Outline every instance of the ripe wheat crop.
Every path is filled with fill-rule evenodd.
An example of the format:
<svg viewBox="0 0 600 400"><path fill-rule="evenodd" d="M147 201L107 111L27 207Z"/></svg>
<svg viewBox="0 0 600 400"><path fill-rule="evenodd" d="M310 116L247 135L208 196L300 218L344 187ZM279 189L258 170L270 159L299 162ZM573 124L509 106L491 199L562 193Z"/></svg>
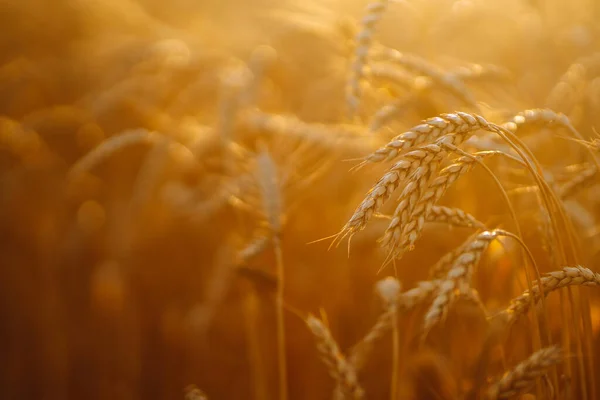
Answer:
<svg viewBox="0 0 600 400"><path fill-rule="evenodd" d="M458 0L189 1L125 0L1 0L0 17L4 31L0 43L0 345L0 399L390 399L394 400L559 399L600 399L600 136L600 9L594 1Z"/></svg>

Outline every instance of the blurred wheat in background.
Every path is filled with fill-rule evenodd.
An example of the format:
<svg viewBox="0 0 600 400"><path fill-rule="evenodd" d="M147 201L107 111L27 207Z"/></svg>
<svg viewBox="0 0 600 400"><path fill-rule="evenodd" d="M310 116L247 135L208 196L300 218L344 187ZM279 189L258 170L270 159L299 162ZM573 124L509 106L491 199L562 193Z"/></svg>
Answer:
<svg viewBox="0 0 600 400"><path fill-rule="evenodd" d="M0 232L0 399L510 399L600 399L600 288L600 153L600 24L600 5L593 0L320 0L170 0L0 0Z"/></svg>

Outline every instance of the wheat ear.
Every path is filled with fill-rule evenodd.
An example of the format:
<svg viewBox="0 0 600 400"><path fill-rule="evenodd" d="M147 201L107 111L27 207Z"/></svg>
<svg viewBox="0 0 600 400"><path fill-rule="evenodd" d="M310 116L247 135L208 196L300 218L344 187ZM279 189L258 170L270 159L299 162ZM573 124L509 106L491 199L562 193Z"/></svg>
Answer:
<svg viewBox="0 0 600 400"><path fill-rule="evenodd" d="M445 279L440 285L437 295L425 316L423 331L425 336L434 325L444 320L450 307L458 295L469 295L471 292L471 280L473 272L483 253L488 248L489 244L499 236L505 234L503 230L484 231L477 235L474 240L464 247L460 255L456 258Z"/></svg>
<svg viewBox="0 0 600 400"><path fill-rule="evenodd" d="M322 321L309 314L305 321L307 325L317 340L317 348L323 361L328 368L330 375L337 381L336 397L344 399L360 399L364 397L364 392L358 382L356 372L354 368L346 359L340 350L338 345L332 336L328 328L324 325Z"/></svg>
<svg viewBox="0 0 600 400"><path fill-rule="evenodd" d="M485 225L479 221L472 215L459 208L455 208L443 206L432 206L430 211L425 218L425 222L430 222L445 223L455 227L462 227L484 229Z"/></svg>
<svg viewBox="0 0 600 400"><path fill-rule="evenodd" d="M433 206L430 212L427 216L425 222L442 223L455 227L476 228L482 229L486 227L482 222L478 221L474 216L461 209L444 206ZM373 217L391 220L392 216L377 213L373 213Z"/></svg>
<svg viewBox="0 0 600 400"><path fill-rule="evenodd" d="M453 164L443 169L429 184L426 189L418 199L418 201L409 211L402 214L394 214L398 217L392 220L387 229L382 240L382 245L389 247L391 252L397 257L409 250L413 248L416 241L420 236L425 222L433 207L441 198L451 185L461 176L467 173L479 162L485 157L498 154L500 152L492 151L486 152L478 152L468 157L466 156L461 157ZM398 211L403 205L401 202L396 210Z"/></svg>
<svg viewBox="0 0 600 400"><path fill-rule="evenodd" d="M368 163L375 163L392 160L397 157L400 153L416 146L432 142L441 137L448 135L448 140L454 136L465 136L468 134L480 129L495 132L495 127L479 115L461 112L443 114L423 121L422 123L395 137L387 144L366 157L358 167Z"/></svg>
<svg viewBox="0 0 600 400"><path fill-rule="evenodd" d="M383 205L400 184L419 169L426 168L433 163L438 161L445 156L446 152L442 146L435 144L431 144L406 153L403 158L391 167L370 190L365 198L357 208L349 220L342 229L342 238L348 235L352 235L364 228L374 213L378 212Z"/></svg>
<svg viewBox="0 0 600 400"><path fill-rule="evenodd" d="M502 378L490 387L487 393L487 399L492 400L512 398L530 389L535 383L536 379L546 374L547 370L563 361L563 354L561 350L558 346L551 346L540 350L531 355L528 359L522 362L512 369L506 372Z"/></svg>
<svg viewBox="0 0 600 400"><path fill-rule="evenodd" d="M448 271L452 266L457 257L464 251L464 247L466 246L474 240L476 236L476 233L470 237L462 244L456 248L448 252L443 256L430 268L429 273L429 277L432 279L443 279L446 275Z"/></svg>
<svg viewBox="0 0 600 400"><path fill-rule="evenodd" d="M582 58L573 63L559 79L558 83L553 87L547 98L546 103L551 109L559 109L568 112L577 102L583 95L583 87L589 76L599 73L600 61L600 53L595 54Z"/></svg>
<svg viewBox="0 0 600 400"><path fill-rule="evenodd" d="M569 198L578 192L578 191L595 183L597 179L598 173L597 175L598 170L596 166L591 166L581 171L568 181L560 188L560 197L563 199Z"/></svg>
<svg viewBox="0 0 600 400"><path fill-rule="evenodd" d="M566 115L549 109L529 109L518 113L508 122L501 124L504 128L512 132L516 132L520 128L526 125L537 124L554 124L561 126L570 130L574 130L574 128Z"/></svg>
<svg viewBox="0 0 600 400"><path fill-rule="evenodd" d="M179 151L181 155L191 160L195 160L194 156L189 148L165 135L157 132L149 131L142 129L128 131L112 136L104 141L83 157L73 165L68 174L72 179L82 173L89 171L106 160L111 156L129 147L140 144L150 144L155 145L157 144L168 143L175 147Z"/></svg>
<svg viewBox="0 0 600 400"><path fill-rule="evenodd" d="M527 290L522 294L512 300L510 306L503 312L509 316L511 322L527 312L531 305L530 297L532 292L534 302L537 303L544 296L551 292L567 286L577 285L590 286L596 286L600 285L600 274L592 272L590 269L579 266L575 267L566 267L561 270L548 273L541 280L541 290L539 283L532 287L532 291Z"/></svg>
<svg viewBox="0 0 600 400"><path fill-rule="evenodd" d="M361 28L356 37L356 46L353 60L351 66L350 76L347 84L346 93L346 99L350 117L354 116L359 108L362 95L362 89L361 85L364 78L368 60L368 56L372 43L376 25L386 11L388 4L388 0L377 0L368 4L365 9L365 14L361 22Z"/></svg>
<svg viewBox="0 0 600 400"><path fill-rule="evenodd" d="M412 54L402 53L394 49L384 48L380 48L375 52L374 59L388 61L397 64L414 73L421 76L425 76L429 78L440 87L453 95L467 105L477 111L479 108L473 95L469 89L464 85L463 81L452 74L445 73L443 70L421 58Z"/></svg>
<svg viewBox="0 0 600 400"><path fill-rule="evenodd" d="M506 68L491 64L472 64L465 66L461 66L447 73L457 79L467 82L494 81L498 81L505 82L511 80L511 74Z"/></svg>

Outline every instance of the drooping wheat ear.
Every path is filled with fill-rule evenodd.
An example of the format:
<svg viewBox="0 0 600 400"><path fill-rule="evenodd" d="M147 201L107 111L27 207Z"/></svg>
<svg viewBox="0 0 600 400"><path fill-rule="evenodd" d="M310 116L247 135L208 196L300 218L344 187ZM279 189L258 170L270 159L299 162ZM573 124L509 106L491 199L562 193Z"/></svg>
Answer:
<svg viewBox="0 0 600 400"><path fill-rule="evenodd" d="M572 178L564 184L560 189L560 198L565 199L571 197L579 191L597 182L598 170L596 166L591 166L587 168L582 170Z"/></svg>
<svg viewBox="0 0 600 400"><path fill-rule="evenodd" d="M477 235L474 240L464 247L462 253L457 257L440 286L437 295L425 316L423 331L425 336L433 326L438 323L443 321L447 315L449 308L459 295L468 295L471 291L471 280L473 272L483 253L492 241L498 237L506 233L501 230L484 231Z"/></svg>
<svg viewBox="0 0 600 400"><path fill-rule="evenodd" d="M463 227L484 229L485 225L470 214L461 209L442 206L433 206L425 219L426 222L439 222L448 224L457 227Z"/></svg>
<svg viewBox="0 0 600 400"><path fill-rule="evenodd" d="M438 289L442 281L440 280L432 280L428 281L422 281L418 283L416 287L401 294L399 304L399 311L404 312L410 311L417 306L424 303L433 296L433 295Z"/></svg>
<svg viewBox="0 0 600 400"><path fill-rule="evenodd" d="M363 367L373 347L374 343L384 335L393 325L395 317L397 313L401 286L399 281L392 277L387 277L377 283L377 290L384 303L384 312L378 318L374 326L369 331L349 352L348 360L357 372Z"/></svg>
<svg viewBox="0 0 600 400"><path fill-rule="evenodd" d="M465 247L471 243L476 237L477 233L470 236L466 241L456 248L448 252L443 256L430 268L429 275L430 279L444 279L457 257L463 253Z"/></svg>
<svg viewBox="0 0 600 400"><path fill-rule="evenodd" d="M542 349L534 353L526 360L522 362L512 369L505 373L503 377L489 388L487 392L487 399L492 400L512 398L528 390L534 386L536 379L543 376L549 368L559 364L563 361L563 353L559 346L550 346Z"/></svg>
<svg viewBox="0 0 600 400"><path fill-rule="evenodd" d="M461 209L443 206L433 206L430 213L427 216L425 222L440 223L444 223L456 227L478 228L483 229L485 228L484 224L476 219L475 217ZM390 220L394 217L391 216L377 213L373 213L374 217Z"/></svg>
<svg viewBox="0 0 600 400"><path fill-rule="evenodd" d="M73 178L82 173L87 172L103 162L116 153L121 151L129 147L140 144L149 144L153 145L165 143L175 147L181 155L191 161L195 161L194 155L189 148L173 140L167 136L159 133L142 129L136 129L112 136L101 143L91 151L74 164L69 172L69 176Z"/></svg>
<svg viewBox="0 0 600 400"><path fill-rule="evenodd" d="M479 115L461 112L456 113L444 114L425 120L420 124L401 134L395 137L387 144L366 157L358 167L368 163L376 163L385 161L389 161L395 158L402 152L422 144L432 142L441 137L447 135L449 140L453 137L458 135L462 140L466 140L463 136L480 129L496 132L494 126Z"/></svg>
<svg viewBox="0 0 600 400"><path fill-rule="evenodd" d="M596 286L600 285L600 274L593 272L587 268L578 266L576 267L566 267L561 270L548 273L541 280L541 287L537 284L533 286L531 294L528 289L522 294L512 300L510 306L502 312L509 316L509 321L513 321L528 311L531 305L530 297L533 292L534 303L540 301L542 297L555 290L568 286L576 285L591 286Z"/></svg>
<svg viewBox="0 0 600 400"><path fill-rule="evenodd" d="M600 73L600 54L598 53L581 59L572 64L560 78L557 84L552 89L546 100L546 105L550 108L569 112L573 106L577 104L584 94L583 88L587 79Z"/></svg>
<svg viewBox="0 0 600 400"><path fill-rule="evenodd" d="M471 64L466 66L462 66L449 72L449 74L456 78L466 82L477 81L475 82L484 81L498 81L505 82L511 80L511 74L506 68L491 64Z"/></svg>
<svg viewBox="0 0 600 400"><path fill-rule="evenodd" d="M431 180L438 170L441 160L435 159L430 163L420 167L411 175L411 179L404 188L400 196L398 205L394 211L392 218L383 236L380 240L381 246L389 248L389 258L398 256L401 251L398 251L396 245L400 240L401 226L405 226L408 223L413 211L419 200L427 189Z"/></svg>
<svg viewBox="0 0 600 400"><path fill-rule="evenodd" d="M431 181L410 212L404 214L399 218L393 219L386 231L382 240L383 245L389 247L394 257L399 257L405 252L413 248L416 241L420 236L425 222L433 207L441 198L451 185L461 176L467 173L479 162L486 157L498 154L500 152L492 151L475 153L470 157L465 156L461 157L453 164L445 168ZM402 207L402 202L398 207Z"/></svg>
<svg viewBox="0 0 600 400"><path fill-rule="evenodd" d="M399 116L403 110L407 110L410 106L418 103L418 97L420 94L428 89L427 82L422 86L416 84L411 93L394 100L390 103L382 106L373 114L368 123L368 129L371 134L377 132Z"/></svg>
<svg viewBox="0 0 600 400"><path fill-rule="evenodd" d="M348 362L340 350L338 345L332 336L328 328L324 325L322 321L311 315L309 315L305 321L308 327L316 338L317 342L317 348L321 355L322 360L328 368L329 373L336 381L340 397L344 399L360 399L364 397L364 392L358 382L355 368Z"/></svg>
<svg viewBox="0 0 600 400"><path fill-rule="evenodd" d="M377 23L382 17L386 10L388 5L388 0L377 0L369 3L366 7L364 16L361 22L361 28L356 37L356 44L353 61L350 68L350 74L346 90L346 99L349 111L349 117L355 116L359 108L362 95L362 85L368 61L368 57L375 31L375 27Z"/></svg>
<svg viewBox="0 0 600 400"><path fill-rule="evenodd" d="M480 109L473 95L460 79L451 74L446 73L438 67L417 56L410 54L402 53L396 50L387 48L378 48L374 55L374 59L378 60L387 61L397 64L417 75L429 77L435 84L450 93L470 107L476 110Z"/></svg>
<svg viewBox="0 0 600 400"><path fill-rule="evenodd" d="M349 146L356 145L359 149L364 149L365 130L355 125L342 124L332 125L306 122L294 116L288 116L277 114L271 114L258 110L246 110L241 117L241 123L251 132L269 137L288 137L317 144L324 147L336 149L340 146Z"/></svg>
<svg viewBox="0 0 600 400"><path fill-rule="evenodd" d="M407 71L397 68L389 64L383 63L378 63L370 66L370 78L377 81L381 80L382 81L391 83L406 89L412 89L415 83L415 77Z"/></svg>
<svg viewBox="0 0 600 400"><path fill-rule="evenodd" d="M507 122L501 125L506 129L512 132L516 132L520 128L526 125L537 124L554 124L565 128L571 131L575 130L568 117L562 113L556 112L550 109L529 109L518 113Z"/></svg>
<svg viewBox="0 0 600 400"><path fill-rule="evenodd" d="M443 146L436 144L431 144L416 149L403 155L403 158L391 167L370 190L365 198L357 208L351 218L341 230L342 234L341 239L347 235L352 235L364 228L374 213L378 212L383 205L397 188L403 182L410 176L416 173L418 169L428 168L443 159L447 153Z"/></svg>

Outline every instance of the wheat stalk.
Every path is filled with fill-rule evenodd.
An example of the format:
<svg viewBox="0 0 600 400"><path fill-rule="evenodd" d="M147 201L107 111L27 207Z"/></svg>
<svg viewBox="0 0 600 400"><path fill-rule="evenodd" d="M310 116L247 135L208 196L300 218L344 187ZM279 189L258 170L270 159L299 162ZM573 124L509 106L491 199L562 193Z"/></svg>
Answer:
<svg viewBox="0 0 600 400"><path fill-rule="evenodd" d="M502 378L490 387L487 393L487 398L491 400L511 398L525 392L534 385L536 379L546 374L547 370L563 361L563 355L561 349L557 346L551 346L540 350L531 355L528 359L522 362L512 369L506 372Z"/></svg>
<svg viewBox="0 0 600 400"><path fill-rule="evenodd" d="M447 154L445 148L437 144L431 144L406 153L401 160L394 164L379 180L370 190L365 198L357 208L349 220L341 230L341 239L347 235L352 235L364 228L374 213L378 212L391 195L401 183L405 181L409 176L413 177L417 172L438 162Z"/></svg>

